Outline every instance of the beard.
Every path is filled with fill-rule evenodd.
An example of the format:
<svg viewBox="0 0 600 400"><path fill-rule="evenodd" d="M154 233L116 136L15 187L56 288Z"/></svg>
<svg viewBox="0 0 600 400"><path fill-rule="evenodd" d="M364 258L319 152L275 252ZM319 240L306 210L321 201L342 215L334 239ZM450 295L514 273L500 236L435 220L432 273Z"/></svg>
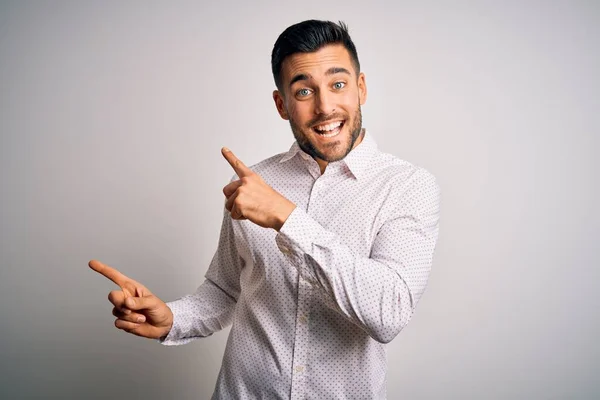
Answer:
<svg viewBox="0 0 600 400"><path fill-rule="evenodd" d="M314 158L316 157L324 161L331 162L339 161L346 157L353 148L356 141L360 135L362 130L362 116L360 104L352 119L352 125L349 126L350 132L350 137L344 149L336 154L328 155L314 145L309 136L305 131L309 131L314 134L312 127L319 123L328 121L334 119L344 119L344 124L341 129L345 129L349 119L340 114L334 114L320 117L308 123L304 130L290 118L289 120L292 132L300 148L309 155ZM333 149L339 145L345 144L337 142L328 143L327 147Z"/></svg>

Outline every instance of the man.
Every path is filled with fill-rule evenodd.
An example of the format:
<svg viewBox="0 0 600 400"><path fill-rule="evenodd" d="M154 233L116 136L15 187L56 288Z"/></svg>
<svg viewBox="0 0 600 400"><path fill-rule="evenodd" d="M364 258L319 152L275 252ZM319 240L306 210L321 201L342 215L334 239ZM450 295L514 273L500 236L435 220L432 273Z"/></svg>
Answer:
<svg viewBox="0 0 600 400"><path fill-rule="evenodd" d="M378 150L372 135L362 128L361 107L367 99L367 88L354 45L344 24L311 20L288 27L277 40L272 53L272 68L277 89L272 94L280 116L289 121L296 141L288 152L271 157L249 169L226 147L221 151L237 175L223 190L227 200L218 248L207 272L206 279L195 293L166 304L151 294L146 287L97 261L91 261L89 266L117 283L122 288L109 294L118 328L171 345L185 344L196 338L206 337L232 323L214 397L232 399L308 398L312 399L385 398L386 361L384 344L392 340L409 321L427 283L438 233L439 189L430 173Z"/></svg>

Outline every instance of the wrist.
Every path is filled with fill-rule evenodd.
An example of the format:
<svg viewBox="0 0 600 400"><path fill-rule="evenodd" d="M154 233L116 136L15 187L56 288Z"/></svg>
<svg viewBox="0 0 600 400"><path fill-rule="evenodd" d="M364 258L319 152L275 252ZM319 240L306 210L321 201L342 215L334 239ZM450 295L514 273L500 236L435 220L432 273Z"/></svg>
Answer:
<svg viewBox="0 0 600 400"><path fill-rule="evenodd" d="M163 340L168 336L171 331L172 327L173 327L174 317L170 307L167 306L168 312L167 320L166 321L163 327L163 329L160 336L160 339Z"/></svg>

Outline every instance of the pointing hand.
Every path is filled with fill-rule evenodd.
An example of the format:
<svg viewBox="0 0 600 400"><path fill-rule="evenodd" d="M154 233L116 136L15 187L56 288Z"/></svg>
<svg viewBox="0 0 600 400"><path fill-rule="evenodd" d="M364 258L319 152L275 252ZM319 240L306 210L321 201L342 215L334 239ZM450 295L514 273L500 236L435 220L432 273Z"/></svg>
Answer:
<svg viewBox="0 0 600 400"><path fill-rule="evenodd" d="M226 206L227 210L231 212L231 217L238 220L247 219L260 226L267 228L272 228L279 231L288 217L295 208L295 205L263 181L261 177L250 169L227 148L223 148L222 153L224 157L229 163L240 179L232 182L225 186L223 191L227 199Z"/></svg>
<svg viewBox="0 0 600 400"><path fill-rule="evenodd" d="M109 293L108 299L114 306L113 315L117 317L114 324L118 328L139 336L156 339L166 336L171 329L173 318L170 308L161 300L150 292L145 286L126 276L117 270L96 260L91 260L88 265L92 269L109 279L119 286L122 290L114 290Z"/></svg>

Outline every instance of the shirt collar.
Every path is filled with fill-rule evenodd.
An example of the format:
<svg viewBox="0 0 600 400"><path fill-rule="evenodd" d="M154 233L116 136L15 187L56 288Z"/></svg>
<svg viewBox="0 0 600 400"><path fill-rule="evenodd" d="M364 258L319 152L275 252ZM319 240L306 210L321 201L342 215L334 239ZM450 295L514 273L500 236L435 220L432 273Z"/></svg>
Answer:
<svg viewBox="0 0 600 400"><path fill-rule="evenodd" d="M371 159L377 149L377 145L371 134L365 129L364 137L360 144L353 149L344 159L338 162L344 163L357 180L365 176L367 168L369 165ZM296 140L291 146L288 152L284 153L279 162L282 163L290 160L298 154L306 161L312 157L301 149Z"/></svg>
<svg viewBox="0 0 600 400"><path fill-rule="evenodd" d="M295 141L287 152L283 154L283 155L279 162L282 163L288 161L294 157L299 152L303 154L303 158L305 158L304 155L308 155L302 151L299 146L297 142L298 141Z"/></svg>

